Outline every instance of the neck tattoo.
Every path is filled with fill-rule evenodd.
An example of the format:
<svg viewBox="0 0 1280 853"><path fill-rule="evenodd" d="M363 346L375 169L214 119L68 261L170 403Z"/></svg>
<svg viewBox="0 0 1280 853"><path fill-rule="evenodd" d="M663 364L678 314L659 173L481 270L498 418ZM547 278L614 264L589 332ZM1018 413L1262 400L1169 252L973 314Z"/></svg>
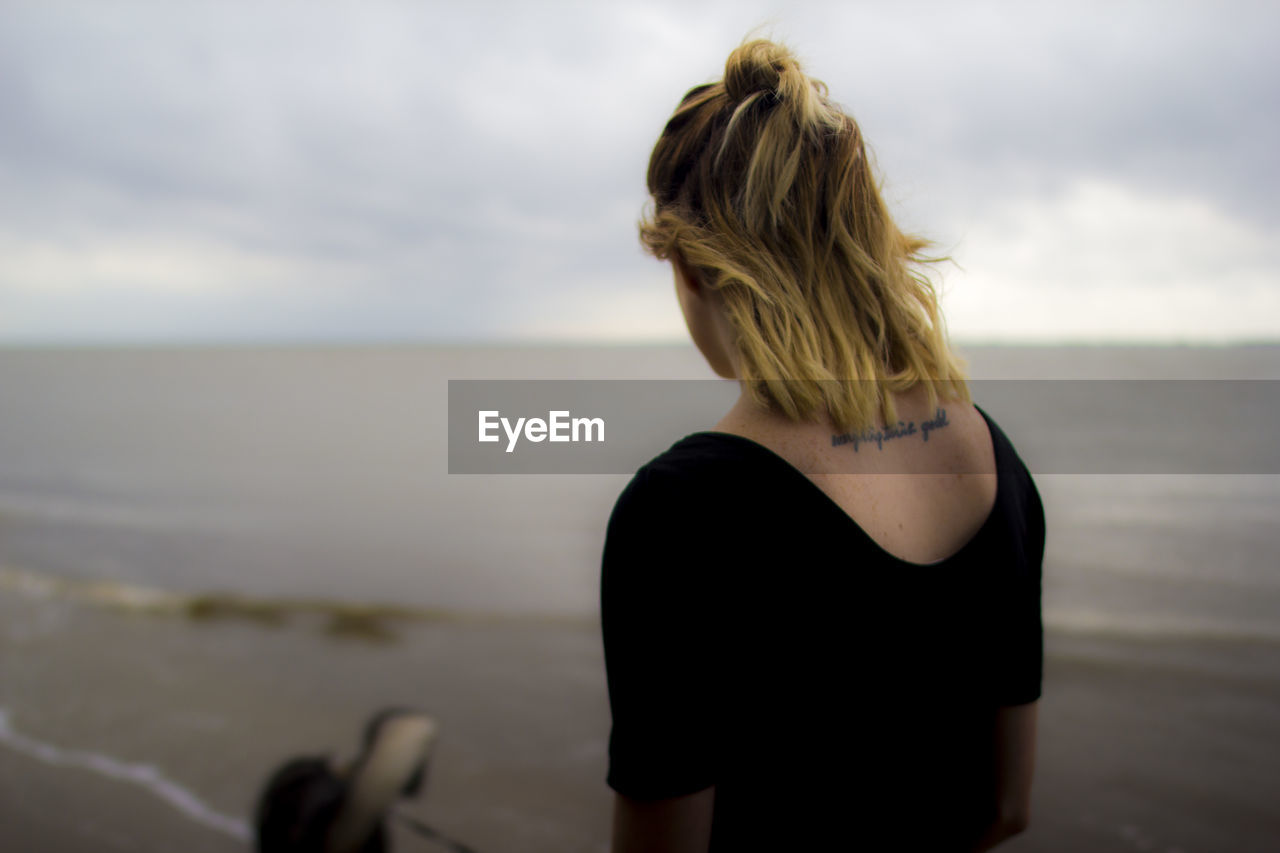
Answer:
<svg viewBox="0 0 1280 853"><path fill-rule="evenodd" d="M895 425L886 427L870 427L860 432L848 432L831 435L832 447L851 444L854 452L858 452L861 445L875 444L878 450L883 450L885 442L919 434L924 442L928 442L930 433L935 430L949 426L946 410L940 407L935 409L934 418L922 421L919 426L913 421L906 422L900 421Z"/></svg>

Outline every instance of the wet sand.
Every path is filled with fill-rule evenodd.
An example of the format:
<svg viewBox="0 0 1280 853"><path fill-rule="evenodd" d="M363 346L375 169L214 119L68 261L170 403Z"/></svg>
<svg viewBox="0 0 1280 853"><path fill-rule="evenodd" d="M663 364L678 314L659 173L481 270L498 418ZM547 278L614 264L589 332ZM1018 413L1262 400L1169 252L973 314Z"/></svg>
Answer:
<svg viewBox="0 0 1280 853"><path fill-rule="evenodd" d="M0 703L20 736L67 751L90 752L129 764L153 764L219 815L245 819L261 782L281 761L298 754L352 755L363 721L376 709L396 704L423 708L439 718L442 731L423 796L404 810L481 851L599 850L607 837L610 795L603 784L608 717L597 631L591 624L536 622L394 625L394 639L330 635L321 621L296 618L277 628L239 619L203 620L120 612L0 590L0 619L9 638L0 653ZM116 849L147 851L247 849L230 834L181 816L173 806L139 785L111 780L84 768L48 765L0 742L0 850L100 850L106 834L117 838ZM431 849L409 838L398 850Z"/></svg>
<svg viewBox="0 0 1280 853"><path fill-rule="evenodd" d="M16 589L0 589L0 706L7 714L8 734L0 740L0 849L7 851L233 851L250 849L243 825L258 787L276 763L299 753L351 754L362 721L377 707L406 703L436 714L443 731L424 794L404 810L485 853L605 851L611 794L603 783L608 714L598 636L590 622L462 621L395 623L389 636L326 633L324 624L303 614L273 626L244 617L209 618L124 612ZM1145 639L1049 634L1032 827L1004 849L1012 851L1271 851L1280 833L1273 792L1280 789L1280 645L1237 640ZM399 831L397 851L436 849Z"/></svg>

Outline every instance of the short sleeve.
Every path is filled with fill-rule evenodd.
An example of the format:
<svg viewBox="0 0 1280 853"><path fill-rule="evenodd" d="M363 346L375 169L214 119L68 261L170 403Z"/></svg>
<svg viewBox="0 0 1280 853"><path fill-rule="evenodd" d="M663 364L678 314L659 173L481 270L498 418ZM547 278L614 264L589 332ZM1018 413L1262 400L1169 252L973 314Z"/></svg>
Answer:
<svg viewBox="0 0 1280 853"><path fill-rule="evenodd" d="M1029 473L1021 466L1020 495L1021 522L1015 542L1018 552L1014 573L1005 578L997 604L997 628L995 656L1000 665L994 682L995 701L998 706L1021 705L1039 700L1042 692L1044 643L1043 639L1042 596L1043 558L1045 546L1045 517L1041 500Z"/></svg>
<svg viewBox="0 0 1280 853"><path fill-rule="evenodd" d="M607 783L618 793L640 800L674 797L705 789L716 782L716 669L712 663L714 633L709 580L713 566L698 511L686 485L671 475L642 468L617 500L608 526L601 571L601 611L604 651L612 719Z"/></svg>

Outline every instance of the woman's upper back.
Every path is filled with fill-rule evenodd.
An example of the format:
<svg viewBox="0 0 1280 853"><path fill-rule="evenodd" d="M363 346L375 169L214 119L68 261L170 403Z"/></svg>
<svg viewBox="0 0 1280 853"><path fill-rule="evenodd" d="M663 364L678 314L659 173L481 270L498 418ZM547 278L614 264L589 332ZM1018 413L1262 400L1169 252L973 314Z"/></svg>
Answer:
<svg viewBox="0 0 1280 853"><path fill-rule="evenodd" d="M995 504L997 488L995 447L986 420L972 404L951 400L930 408L926 395L918 391L895 397L899 423L889 430L882 425L859 434L842 433L823 423L796 423L749 406L737 406L716 425L717 431L743 436L772 451L803 474L881 548L905 562L927 564L939 562L959 551L983 525Z"/></svg>

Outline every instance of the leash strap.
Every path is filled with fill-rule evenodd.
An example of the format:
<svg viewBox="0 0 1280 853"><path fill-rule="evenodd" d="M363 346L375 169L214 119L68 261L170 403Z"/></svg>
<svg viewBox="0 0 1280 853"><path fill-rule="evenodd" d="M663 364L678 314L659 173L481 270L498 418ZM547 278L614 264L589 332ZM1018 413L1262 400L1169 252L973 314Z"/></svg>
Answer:
<svg viewBox="0 0 1280 853"><path fill-rule="evenodd" d="M451 838L440 833L431 827L411 817L401 814L396 814L395 818L421 836L455 853L477 853L473 849Z"/></svg>

